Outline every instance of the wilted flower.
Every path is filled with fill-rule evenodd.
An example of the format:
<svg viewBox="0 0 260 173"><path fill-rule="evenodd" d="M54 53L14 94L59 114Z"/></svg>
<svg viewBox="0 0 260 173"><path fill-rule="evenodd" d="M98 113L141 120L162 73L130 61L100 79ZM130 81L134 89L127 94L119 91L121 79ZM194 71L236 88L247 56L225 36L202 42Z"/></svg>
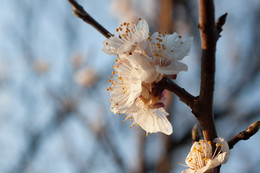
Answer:
<svg viewBox="0 0 260 173"><path fill-rule="evenodd" d="M210 141L200 140L199 142L195 142L192 146L190 152L187 157L185 161L187 165L182 165L190 168L183 171L181 172L184 173L203 173L209 170L227 162L229 155L229 147L227 143L224 139L219 137L220 138L216 138L212 141L215 143L215 150L212 154L212 148L211 143Z"/></svg>

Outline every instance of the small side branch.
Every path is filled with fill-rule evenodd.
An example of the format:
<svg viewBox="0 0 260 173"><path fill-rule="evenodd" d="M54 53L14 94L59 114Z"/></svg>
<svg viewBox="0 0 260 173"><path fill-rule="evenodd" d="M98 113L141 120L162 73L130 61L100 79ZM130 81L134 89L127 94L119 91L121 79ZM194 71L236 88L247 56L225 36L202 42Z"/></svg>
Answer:
<svg viewBox="0 0 260 173"><path fill-rule="evenodd" d="M236 143L240 141L241 140L247 140L252 136L258 132L260 124L260 121L257 121L252 124L245 130L239 133L228 141L229 148L232 149Z"/></svg>
<svg viewBox="0 0 260 173"><path fill-rule="evenodd" d="M160 82L156 84L158 88L159 87L162 87L167 90L174 93L175 95L179 97L180 100L190 107L193 111L195 110L197 97L196 97L192 95L183 88L182 88L176 84L171 80L167 78L163 78Z"/></svg>
<svg viewBox="0 0 260 173"><path fill-rule="evenodd" d="M112 34L106 29L101 25L85 11L83 7L80 5L74 0L68 0L68 1L71 5L73 9L73 14L74 14L78 17L82 19L84 21L92 26L97 30L103 35L107 38L109 38Z"/></svg>

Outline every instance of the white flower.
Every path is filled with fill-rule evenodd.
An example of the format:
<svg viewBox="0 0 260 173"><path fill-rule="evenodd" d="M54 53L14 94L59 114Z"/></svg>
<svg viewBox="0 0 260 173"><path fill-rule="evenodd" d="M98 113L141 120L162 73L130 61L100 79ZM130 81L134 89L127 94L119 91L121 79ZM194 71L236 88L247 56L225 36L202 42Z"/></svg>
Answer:
<svg viewBox="0 0 260 173"><path fill-rule="evenodd" d="M185 161L187 165L187 167L191 167L181 172L184 173L203 173L209 170L227 162L229 155L229 147L227 143L224 139L219 137L220 138L216 138L212 141L217 144L215 144L216 148L214 152L212 154L212 148L211 143L210 141L200 140L199 142L195 142L192 146L190 152L187 157Z"/></svg>
<svg viewBox="0 0 260 173"><path fill-rule="evenodd" d="M166 117L167 116L169 115L162 107L158 108L152 108L140 99L139 98L136 102L136 106L137 105L139 109L136 112L132 113L133 120L139 125L148 133L153 133L160 132L164 133L168 135L172 134L172 126L171 124ZM157 102L157 104L164 104L161 102Z"/></svg>
<svg viewBox="0 0 260 173"><path fill-rule="evenodd" d="M126 119L122 122L129 119L132 124L131 128L136 124L144 129L147 133L151 133L162 132L168 135L172 133L172 127L170 123L166 117L169 114L163 109L164 105L164 94L154 95L152 87L153 83L158 77L155 68L150 64L148 59L142 59L141 55L137 55L133 54L130 62L127 58L117 58L115 66L112 67L116 70L112 74L110 81L113 86L106 89L110 91L111 101L111 109L112 113L125 114ZM117 79L114 75L118 75Z"/></svg>
<svg viewBox="0 0 260 173"><path fill-rule="evenodd" d="M148 39L147 47L145 53L151 60L151 62L156 68L158 72L167 75L172 75L176 74L181 71L187 71L188 69L187 65L179 61L189 54L191 47L192 42L193 38L183 39L182 36L176 33L170 34L164 34L164 35L157 32L156 32L149 38Z"/></svg>
<svg viewBox="0 0 260 173"><path fill-rule="evenodd" d="M124 23L118 28L115 30L117 31L119 36L112 36L108 39L103 42L104 48L101 50L110 55L122 54L126 52L132 52L136 47L140 46L144 49L145 45L147 37L148 39L149 27L146 21L144 20L139 19L139 22L137 26L136 26L134 22L130 23Z"/></svg>
<svg viewBox="0 0 260 173"><path fill-rule="evenodd" d="M106 53L112 55L116 55L119 57L116 61L114 68L115 70L109 81L113 85L106 90L110 91L111 101L111 111L114 113L125 114L126 119L131 119L132 123L140 125L148 133L162 132L168 135L172 133L172 127L166 116L169 114L163 109L164 105L164 100L163 89L154 87L154 84L160 81L165 75L169 78L176 78L177 73L181 71L187 71L187 65L179 61L189 54L191 48L192 38L184 39L179 34L175 33L170 35L166 34L163 35L157 32L151 36L148 25L145 20L138 19L140 20L137 26L133 23L126 23L126 22L116 29L119 36L113 36L103 42L104 46L102 50ZM116 78L113 76L115 75L119 76Z"/></svg>

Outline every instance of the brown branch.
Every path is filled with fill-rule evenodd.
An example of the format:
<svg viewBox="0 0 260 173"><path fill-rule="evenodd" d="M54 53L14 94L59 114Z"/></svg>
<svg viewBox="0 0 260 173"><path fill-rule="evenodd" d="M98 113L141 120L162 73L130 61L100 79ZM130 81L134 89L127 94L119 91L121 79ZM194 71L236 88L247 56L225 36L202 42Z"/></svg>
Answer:
<svg viewBox="0 0 260 173"><path fill-rule="evenodd" d="M213 106L213 101L215 78L215 59L216 43L220 33L217 29L215 25L214 4L213 0L199 0L199 24L198 26L200 30L201 42L202 51L201 66L201 78L200 93L198 101L199 102L198 107L199 111L198 112L197 118L202 128L202 132L205 140L209 141L213 141L217 136L214 119ZM218 29L221 29L225 22L226 14L225 16L220 18L219 22L217 22ZM214 173L220 173L220 166L213 169Z"/></svg>
<svg viewBox="0 0 260 173"><path fill-rule="evenodd" d="M171 80L167 78L163 78L159 83L155 84L156 86L154 87L162 88L172 92L177 96L178 96L180 100L190 107L193 111L197 109L196 108L197 97L195 97L188 92L183 88L182 88L176 84Z"/></svg>
<svg viewBox="0 0 260 173"><path fill-rule="evenodd" d="M199 26L201 38L202 55L201 62L201 83L199 99L199 112L197 117L203 130L204 139L208 141L213 141L213 139L217 137L214 121L213 114L213 95L214 89L215 67L215 63L216 37L216 33L217 31L215 27L214 5L213 0L199 0Z"/></svg>
<svg viewBox="0 0 260 173"><path fill-rule="evenodd" d="M74 0L68 0L68 1L71 5L73 9L73 13L78 17L82 19L84 21L92 26L97 30L103 35L107 38L109 38L112 34L106 29L101 25L85 11L83 7L80 5Z"/></svg>
<svg viewBox="0 0 260 173"><path fill-rule="evenodd" d="M260 124L260 121L257 121L252 124L245 130L239 133L228 141L229 148L232 149L236 143L240 141L241 140L247 140L252 136L258 132Z"/></svg>

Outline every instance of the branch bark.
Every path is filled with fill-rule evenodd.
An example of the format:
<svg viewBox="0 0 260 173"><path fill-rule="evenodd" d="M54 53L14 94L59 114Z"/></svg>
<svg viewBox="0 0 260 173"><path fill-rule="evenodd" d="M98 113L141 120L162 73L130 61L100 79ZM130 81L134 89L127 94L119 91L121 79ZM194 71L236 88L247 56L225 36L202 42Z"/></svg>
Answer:
<svg viewBox="0 0 260 173"><path fill-rule="evenodd" d="M247 140L252 136L257 133L259 129L260 121L257 121L252 124L245 130L239 133L228 141L229 148L232 149L236 143L240 141L241 140Z"/></svg>
<svg viewBox="0 0 260 173"><path fill-rule="evenodd" d="M199 109L197 118L202 128L203 135L205 140L209 141L213 141L217 136L217 132L215 126L214 120L213 105L213 101L215 78L215 59L216 43L220 33L222 30L222 26L224 25L227 14L223 15L218 21L215 26L214 4L213 0L199 0L199 24L198 26L200 30L201 40L202 53L201 62L201 83L200 88L199 103L198 105ZM220 165L219 167L213 169L213 172L219 173L220 169Z"/></svg>
<svg viewBox="0 0 260 173"><path fill-rule="evenodd" d="M177 96L178 96L180 100L190 107L192 110L196 112L197 108L196 110L197 97L196 97L192 95L183 88L182 88L176 84L171 80L167 78L163 78L160 82L155 84L156 86L154 87L159 87L167 90L172 92Z"/></svg>
<svg viewBox="0 0 260 173"><path fill-rule="evenodd" d="M92 26L97 30L103 35L107 38L109 38L112 34L106 29L101 25L85 11L83 7L80 5L74 0L68 0L68 1L71 5L73 9L73 14L74 14L78 17L82 19L84 21Z"/></svg>
<svg viewBox="0 0 260 173"><path fill-rule="evenodd" d="M216 37L215 19L214 12L214 5L213 0L199 0L199 26L201 38L202 55L201 62L201 83L199 99L199 116L197 116L198 120L200 123L203 130L204 139L208 141L213 141L213 139L217 137L214 121L213 114L213 95L214 89L215 67L215 63Z"/></svg>

